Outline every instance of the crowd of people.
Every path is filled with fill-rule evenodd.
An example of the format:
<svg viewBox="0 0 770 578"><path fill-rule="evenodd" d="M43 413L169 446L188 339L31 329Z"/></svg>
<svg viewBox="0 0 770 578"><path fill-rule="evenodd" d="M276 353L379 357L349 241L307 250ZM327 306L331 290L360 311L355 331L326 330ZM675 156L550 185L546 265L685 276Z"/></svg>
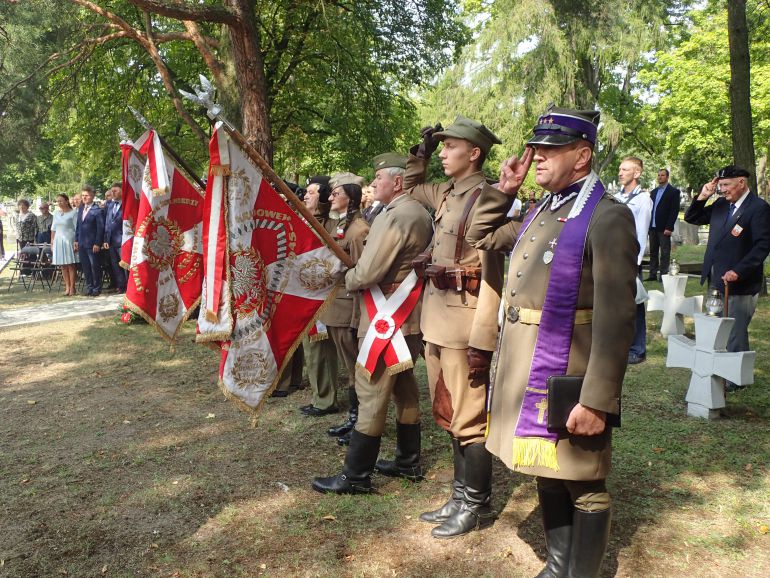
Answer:
<svg viewBox="0 0 770 578"><path fill-rule="evenodd" d="M40 215L35 215L30 209L31 203L26 199L20 199L17 203L18 213L14 220L18 253L32 245L50 247L52 264L61 268L65 295L77 295L76 283L77 271L81 271L85 281L84 295L94 297L101 294L103 281L102 270L107 271L109 280L107 291L126 292L127 273L120 265L120 253L123 232L122 211L122 184L116 181L105 194L105 198L97 202L94 188L86 184L71 199L65 192L56 195L56 209L52 214L48 201L39 204ZM2 229L0 229L0 258L6 257L2 241Z"/></svg>
<svg viewBox="0 0 770 578"><path fill-rule="evenodd" d="M669 183L669 171L661 168L654 189L643 192L639 182L645 166L639 157L624 157L619 170L620 192L610 196L592 168L600 113L550 107L538 121L521 157L512 157L502 165L499 183L489 184L481 169L491 148L501 141L481 123L459 116L450 127L427 127L409 154L385 153L373 159L372 203L365 207L364 179L350 173L312 177L303 200L356 263L346 274L339 292L285 370L274 396L283 398L302 381L303 353L313 401L299 410L311 418L339 412L335 385L340 364L347 370L349 410L346 421L327 432L348 446L341 473L313 479L312 487L322 493L355 494L371 492L373 472L417 482L422 479L419 390L412 370L420 354L425 358L433 419L447 432L453 455L454 477L446 503L421 515L436 538L451 538L492 525L492 455L499 457L510 469L535 476L549 557L539 577L597 576L610 534L611 500L605 481L610 469L612 429L619 424L621 389L627 365L644 361L646 340L641 262L650 241L649 281L669 272L672 233L680 210L680 192ZM770 249L770 207L748 189L748 171L732 165L721 170L687 209L687 222L712 225L701 279L729 295L730 309L739 317L728 345L731 351L748 349L747 329L763 277L762 265ZM390 399L395 404L396 448L393 460L378 457ZM534 161L536 184L545 191L543 198L516 198ZM428 162L442 143L439 155L447 182L426 182ZM725 198L705 205L720 186ZM505 254L510 257L506 279L503 274Z"/></svg>

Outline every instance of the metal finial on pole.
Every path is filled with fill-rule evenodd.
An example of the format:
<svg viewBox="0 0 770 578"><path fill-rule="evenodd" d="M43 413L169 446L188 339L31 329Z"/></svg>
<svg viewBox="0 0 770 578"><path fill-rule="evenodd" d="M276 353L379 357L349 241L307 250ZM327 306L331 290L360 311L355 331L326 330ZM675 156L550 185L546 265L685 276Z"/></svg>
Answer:
<svg viewBox="0 0 770 578"><path fill-rule="evenodd" d="M156 130L161 145L168 154L173 158L175 162L185 170L189 177L191 177L202 190L206 189L205 183L198 177L196 172L184 161ZM139 124L143 126L147 130L155 130L146 118L136 109L130 105L127 106Z"/></svg>
<svg viewBox="0 0 770 578"><path fill-rule="evenodd" d="M182 96L206 109L208 117L213 121L219 121L233 140L239 145L249 158L262 172L264 176L278 187L281 193L286 199L307 222L335 255L348 267L352 268L354 264L349 256L326 230L304 204L289 188L253 146L239 131L222 116L222 107L214 101L214 87L205 76L200 75L201 85L197 87L193 86L194 94L179 90Z"/></svg>

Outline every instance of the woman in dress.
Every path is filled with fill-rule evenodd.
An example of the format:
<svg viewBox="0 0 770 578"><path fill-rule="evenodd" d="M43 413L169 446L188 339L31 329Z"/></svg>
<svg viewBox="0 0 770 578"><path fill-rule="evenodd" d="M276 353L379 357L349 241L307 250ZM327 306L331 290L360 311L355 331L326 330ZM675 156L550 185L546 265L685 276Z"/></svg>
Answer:
<svg viewBox="0 0 770 578"><path fill-rule="evenodd" d="M77 211L73 209L66 194L57 194L57 203L58 209L54 214L51 230L52 240L53 264L60 266L65 287L64 295L76 295L75 285L76 267L76 256L73 245L77 220Z"/></svg>
<svg viewBox="0 0 770 578"><path fill-rule="evenodd" d="M34 243L38 230L37 223L37 219L35 215L29 211L30 205L29 201L25 199L20 199L17 204L19 213L16 224L17 241L19 250L23 249L28 243Z"/></svg>

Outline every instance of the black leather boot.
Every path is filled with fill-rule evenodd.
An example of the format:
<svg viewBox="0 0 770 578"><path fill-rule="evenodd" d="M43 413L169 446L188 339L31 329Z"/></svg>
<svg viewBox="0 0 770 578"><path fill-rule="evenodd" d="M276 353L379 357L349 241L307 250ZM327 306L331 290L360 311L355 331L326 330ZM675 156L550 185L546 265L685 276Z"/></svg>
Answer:
<svg viewBox="0 0 770 578"><path fill-rule="evenodd" d="M611 519L611 509L592 513L575 509L573 519L573 529L570 555L567 578L598 578L609 538Z"/></svg>
<svg viewBox="0 0 770 578"><path fill-rule="evenodd" d="M422 468L420 464L421 446L421 424L405 424L397 423L397 444L395 452L395 461L378 459L375 470L389 477L402 477L414 482L424 479Z"/></svg>
<svg viewBox="0 0 770 578"><path fill-rule="evenodd" d="M340 446L349 446L353 430L349 431L343 435L337 438L337 444Z"/></svg>
<svg viewBox="0 0 770 578"><path fill-rule="evenodd" d="M570 559L570 553L573 529L573 515L574 509L571 498L567 492L549 492L538 490L548 553L545 567L535 578L566 578Z"/></svg>
<svg viewBox="0 0 770 578"><path fill-rule="evenodd" d="M371 476L379 451L381 438L367 435L353 429L350 446L347 452L342 473L336 476L321 478L314 478L312 485L313 489L321 493L353 494L370 493L372 489L371 482Z"/></svg>
<svg viewBox="0 0 770 578"><path fill-rule="evenodd" d="M491 497L492 456L486 449L484 443L475 443L462 448L465 462L465 486L462 502L458 511L431 532L435 538L453 538L467 533L474 530L480 530L493 524L496 514L490 509Z"/></svg>
<svg viewBox="0 0 770 578"><path fill-rule="evenodd" d="M465 462L461 447L457 439L451 437L453 450L454 474L454 479L452 483L452 494L448 501L442 506L436 510L425 512L420 515L420 520L433 524L440 524L444 522L459 511L464 496L465 484Z"/></svg>
<svg viewBox="0 0 770 578"><path fill-rule="evenodd" d="M335 437L341 437L353 430L357 421L359 404L357 394L354 387L348 387L349 397L349 401L350 405L347 420L341 425L332 427L327 430L328 435Z"/></svg>

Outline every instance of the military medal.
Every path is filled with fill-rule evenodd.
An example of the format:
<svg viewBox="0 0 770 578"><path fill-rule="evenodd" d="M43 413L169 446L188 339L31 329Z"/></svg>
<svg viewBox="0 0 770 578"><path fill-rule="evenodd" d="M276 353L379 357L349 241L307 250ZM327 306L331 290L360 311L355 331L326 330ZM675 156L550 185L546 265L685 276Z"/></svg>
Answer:
<svg viewBox="0 0 770 578"><path fill-rule="evenodd" d="M543 262L547 265L551 263L554 257L554 253L553 251L558 243L557 239L555 236L548 244L551 248L543 253Z"/></svg>

